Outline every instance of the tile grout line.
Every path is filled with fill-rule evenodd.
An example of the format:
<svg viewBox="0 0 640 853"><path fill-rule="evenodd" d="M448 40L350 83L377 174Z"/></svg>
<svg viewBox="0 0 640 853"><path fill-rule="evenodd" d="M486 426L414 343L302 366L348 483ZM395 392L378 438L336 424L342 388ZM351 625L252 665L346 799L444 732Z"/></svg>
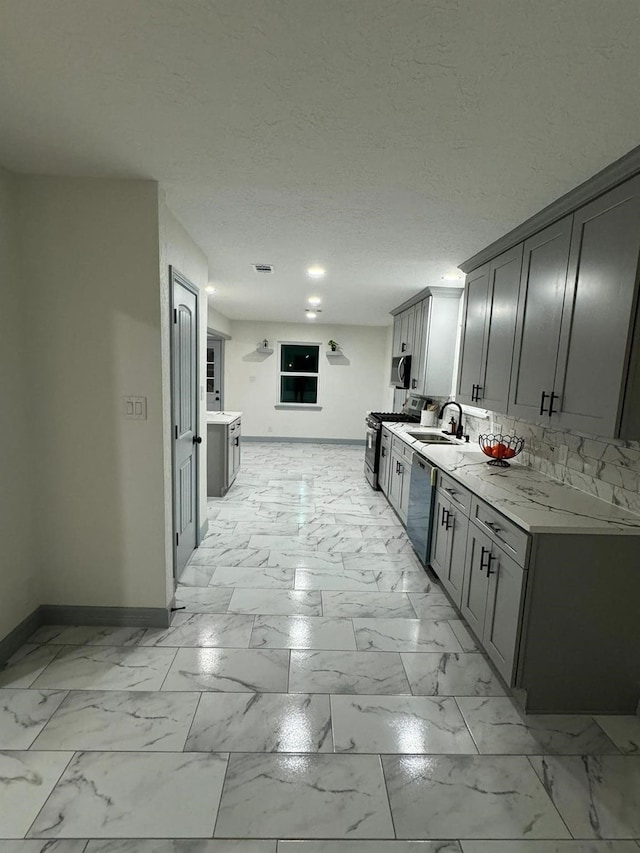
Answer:
<svg viewBox="0 0 640 853"><path fill-rule="evenodd" d="M531 759L537 756L531 755L524 755L523 757L526 761L534 774L545 795L569 833L569 839L576 839L555 801L547 789L543 781L540 777L535 768ZM543 754L538 756L544 760L546 756Z"/></svg>
<svg viewBox="0 0 640 853"><path fill-rule="evenodd" d="M46 807L57 786L69 767L71 763L79 753L79 751L70 750L71 755L52 787L42 806L38 811L23 837L25 839L29 839L29 834L36 823L40 815ZM36 754L35 750L33 754Z"/></svg>

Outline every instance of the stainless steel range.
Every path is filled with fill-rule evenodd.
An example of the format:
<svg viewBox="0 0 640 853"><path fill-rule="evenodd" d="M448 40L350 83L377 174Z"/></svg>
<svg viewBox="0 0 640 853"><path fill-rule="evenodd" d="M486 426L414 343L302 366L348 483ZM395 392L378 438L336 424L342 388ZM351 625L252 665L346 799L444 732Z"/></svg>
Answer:
<svg viewBox="0 0 640 853"><path fill-rule="evenodd" d="M419 422L422 411L431 400L420 395L410 394L401 412L369 412L365 418L366 432L365 463L364 469L366 478L373 489L379 489L378 480L380 453L381 430L384 422Z"/></svg>

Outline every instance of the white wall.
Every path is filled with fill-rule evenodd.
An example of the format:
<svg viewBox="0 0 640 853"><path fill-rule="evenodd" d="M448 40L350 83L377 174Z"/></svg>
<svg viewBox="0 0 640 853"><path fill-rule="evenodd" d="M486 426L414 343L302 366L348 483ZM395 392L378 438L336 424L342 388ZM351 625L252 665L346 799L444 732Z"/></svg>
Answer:
<svg viewBox="0 0 640 853"><path fill-rule="evenodd" d="M0 479L0 538L1 548L0 639L10 632L40 604L37 562L34 540L38 527L38 517L33 511L31 491L32 477L33 443L30 430L29 407L30 392L26 364L29 315L25 303L24 284L18 262L16 218L16 181L8 172L0 170L0 445L3 449Z"/></svg>
<svg viewBox="0 0 640 853"><path fill-rule="evenodd" d="M231 339L225 343L225 409L243 411L243 435L351 439L364 440L364 418L366 410L379 410L385 402L384 377L388 375L387 352L387 328L366 326L291 324L231 321ZM317 342L322 344L320 361L319 400L322 409L318 411L276 409L278 381L277 341ZM329 338L341 344L344 360L330 361L325 354ZM256 347L266 337L276 352L268 356L256 352Z"/></svg>
<svg viewBox="0 0 640 853"><path fill-rule="evenodd" d="M212 301L210 299L208 306L208 328L223 335L227 336L231 336L231 320L216 309Z"/></svg>
<svg viewBox="0 0 640 853"><path fill-rule="evenodd" d="M200 491L199 496L201 527L207 518L206 471L206 344L208 317L207 295L204 289L208 281L208 266L206 256L171 212L161 195L159 207L160 291L161 304L163 383L164 401L163 414L165 513L165 558L169 567L172 563L172 502L171 433L172 427L170 373L170 320L169 265L173 267L200 290L199 309L199 340L200 422L199 433L204 440L199 450ZM167 602L171 599L173 592L173 573L167 572Z"/></svg>
<svg viewBox="0 0 640 853"><path fill-rule="evenodd" d="M161 303L159 291L158 192L155 182L64 178L21 177L19 183L23 293L28 306L31 378L28 392L33 403L35 436L28 449L36 467L29 525L41 544L42 583L37 592L39 603L163 607L167 602L167 590L163 394L161 355ZM147 397L147 421L124 420L123 398L127 394Z"/></svg>

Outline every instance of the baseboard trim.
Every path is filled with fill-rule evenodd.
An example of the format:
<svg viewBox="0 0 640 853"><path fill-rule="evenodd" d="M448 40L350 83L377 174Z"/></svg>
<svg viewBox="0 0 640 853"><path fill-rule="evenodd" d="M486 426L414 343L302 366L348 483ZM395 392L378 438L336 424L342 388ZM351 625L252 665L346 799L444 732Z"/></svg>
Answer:
<svg viewBox="0 0 640 853"><path fill-rule="evenodd" d="M206 518L200 528L200 543L207 536L209 527L209 520L210 519Z"/></svg>
<svg viewBox="0 0 640 853"><path fill-rule="evenodd" d="M248 436L242 435L242 442L274 442L297 443L330 444L360 445L365 446L365 440L361 439L333 438L294 437L282 436Z"/></svg>
<svg viewBox="0 0 640 853"><path fill-rule="evenodd" d="M43 605L39 608L42 615L41 624L86 625L146 627L168 627L170 623L170 605L164 608L140 607L96 606L68 605Z"/></svg>
<svg viewBox="0 0 640 853"><path fill-rule="evenodd" d="M4 638L0 639L0 667L18 650L43 623L42 619L41 608L38 607L24 619L8 634Z"/></svg>

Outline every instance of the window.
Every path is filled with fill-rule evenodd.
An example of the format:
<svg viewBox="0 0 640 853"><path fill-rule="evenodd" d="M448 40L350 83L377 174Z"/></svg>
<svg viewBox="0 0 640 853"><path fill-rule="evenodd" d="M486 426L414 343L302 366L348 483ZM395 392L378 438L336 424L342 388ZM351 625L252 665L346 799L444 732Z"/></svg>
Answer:
<svg viewBox="0 0 640 853"><path fill-rule="evenodd" d="M320 345L303 343L280 343L279 400L279 404L292 405L317 405L318 399L319 355Z"/></svg>

